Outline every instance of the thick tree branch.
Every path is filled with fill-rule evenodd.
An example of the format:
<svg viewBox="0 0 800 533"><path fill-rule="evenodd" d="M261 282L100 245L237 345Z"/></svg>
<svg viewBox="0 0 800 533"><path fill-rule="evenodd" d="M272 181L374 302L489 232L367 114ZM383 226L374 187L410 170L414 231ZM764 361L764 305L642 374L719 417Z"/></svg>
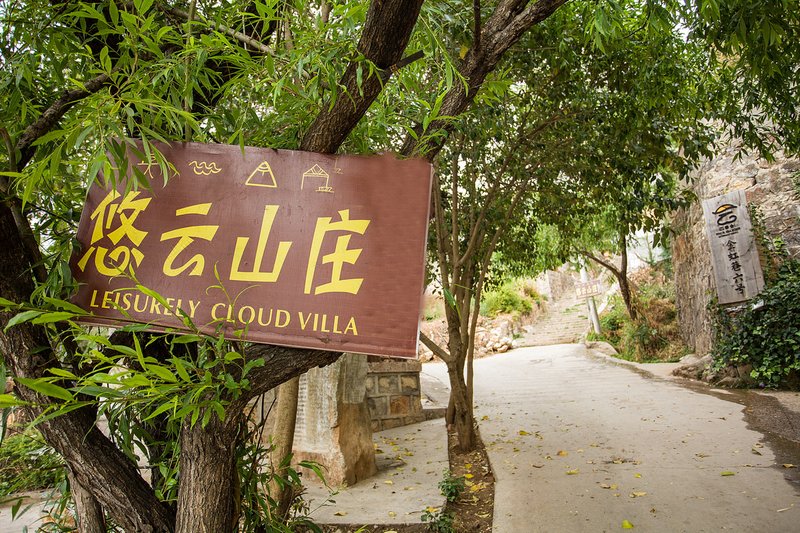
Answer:
<svg viewBox="0 0 800 533"><path fill-rule="evenodd" d="M42 136L49 132L67 112L74 105L79 101L99 91L110 83L110 76L104 73L83 83L83 88L66 91L33 123L26 128L16 143L15 150L19 155L16 159L16 165L19 170L23 169L34 155L33 143Z"/></svg>
<svg viewBox="0 0 800 533"><path fill-rule="evenodd" d="M448 353L425 334L420 331L419 337L420 341L437 356L444 361L451 361L450 354Z"/></svg>
<svg viewBox="0 0 800 533"><path fill-rule="evenodd" d="M233 409L243 409L250 400L272 389L294 377L301 375L312 368L330 365L340 358L343 352L293 348L280 346L259 344L250 346L245 352L246 360L262 359L266 362L264 366L251 370L248 377L253 387L231 405Z"/></svg>
<svg viewBox="0 0 800 533"><path fill-rule="evenodd" d="M462 77L467 80L468 88L466 92L461 84L456 84L445 96L440 112L440 116L458 116L468 108L489 73L493 71L504 53L519 40L528 29L546 19L568 0L540 0L528 6L528 0L502 0L481 29L481 49L473 47L468 53L458 69ZM422 135L422 129L420 125L415 130L417 138L408 134L400 153L408 156L418 154L432 161L446 142L447 135L438 137L435 142L421 145L418 140ZM454 126L451 121L435 120L429 125L428 132L444 131L448 135Z"/></svg>
<svg viewBox="0 0 800 533"><path fill-rule="evenodd" d="M578 252L585 257L597 263L613 273L618 279L621 275L621 272L614 264L599 257L585 250L582 250Z"/></svg>
<svg viewBox="0 0 800 533"><path fill-rule="evenodd" d="M301 150L329 153L335 152L363 116L382 89L385 82L384 76L371 76L364 78L359 87L357 71L359 65L355 62L351 62L339 82L343 90L333 105L323 107L302 139L300 146ZM357 48L368 61L385 70L399 62L406 47L420 11L422 0L374 0L370 4L364 28Z"/></svg>
<svg viewBox="0 0 800 533"><path fill-rule="evenodd" d="M476 50L480 50L481 46L481 4L480 0L473 0L474 33L473 44L473 48Z"/></svg>

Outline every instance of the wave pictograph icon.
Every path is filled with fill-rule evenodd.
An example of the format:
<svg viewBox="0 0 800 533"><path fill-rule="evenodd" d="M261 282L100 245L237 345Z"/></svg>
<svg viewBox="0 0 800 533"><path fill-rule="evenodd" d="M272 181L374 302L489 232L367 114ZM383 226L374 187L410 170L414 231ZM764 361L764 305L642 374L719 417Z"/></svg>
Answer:
<svg viewBox="0 0 800 533"><path fill-rule="evenodd" d="M194 160L188 163L192 168L194 173L197 175L208 175L220 173L222 169L217 166L216 162L212 162L198 161Z"/></svg>

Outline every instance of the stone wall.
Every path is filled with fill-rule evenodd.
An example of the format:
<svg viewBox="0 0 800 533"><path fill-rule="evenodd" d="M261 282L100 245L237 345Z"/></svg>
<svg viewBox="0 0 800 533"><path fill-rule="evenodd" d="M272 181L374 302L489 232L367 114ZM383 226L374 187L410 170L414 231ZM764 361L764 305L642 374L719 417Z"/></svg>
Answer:
<svg viewBox="0 0 800 533"><path fill-rule="evenodd" d="M574 294L576 278L577 274L571 270L569 265L565 265L555 271L547 271L539 275L535 280L537 291L541 294L545 296L551 301L559 300L566 296L569 297Z"/></svg>
<svg viewBox="0 0 800 533"><path fill-rule="evenodd" d="M745 155L737 160L738 146L731 146L713 159L705 162L694 174L693 189L700 200L741 189L746 191L749 204L758 205L764 215L766 228L770 234L783 237L791 256L800 257L800 206L793 182L793 175L800 172L800 160L788 158L781 153L777 154L774 162L770 163L752 156ZM676 300L682 336L689 347L702 356L711 349L712 337L710 316L706 308L710 299L715 293L709 246L705 231L701 205L698 200L689 209L676 213L675 227L679 234L673 241L673 259L676 287Z"/></svg>
<svg viewBox="0 0 800 533"><path fill-rule="evenodd" d="M393 360L382 360L369 363L369 369L366 379L367 404L369 408L373 432L397 427L423 421L425 417L422 408L421 399L420 380L421 362L414 360L407 361Z"/></svg>

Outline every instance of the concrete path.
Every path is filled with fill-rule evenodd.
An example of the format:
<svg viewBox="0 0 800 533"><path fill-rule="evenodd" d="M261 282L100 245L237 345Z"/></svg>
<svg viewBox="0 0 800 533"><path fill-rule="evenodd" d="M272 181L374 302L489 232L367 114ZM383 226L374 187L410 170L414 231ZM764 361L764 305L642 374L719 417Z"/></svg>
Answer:
<svg viewBox="0 0 800 533"><path fill-rule="evenodd" d="M304 496L313 511L310 516L315 522L323 524L385 524L389 531L392 525L420 523L422 512L428 507L443 507L445 500L438 488L438 481L442 479L444 471L449 468L446 430L443 418L375 433L373 437L379 471L376 475L351 487L340 487L337 494L329 497L329 490L318 483L308 482L306 486L307 492Z"/></svg>
<svg viewBox="0 0 800 533"><path fill-rule="evenodd" d="M638 531L673 532L745 531L778 532L800 531L800 495L796 468L783 468L784 463L800 464L796 446L784 442L782 447L746 425L741 404L645 375L637 369L612 363L594 355L582 345L561 345L519 349L501 355L475 361L475 411L496 477L494 530L500 533L617 531L630 524ZM447 379L444 365L431 363L422 368L430 379Z"/></svg>
<svg viewBox="0 0 800 533"><path fill-rule="evenodd" d="M48 510L51 494L47 492L29 492L5 499L0 506L0 533L18 533L28 531L32 532L45 523L50 521ZM12 510L18 503L21 498L22 502L19 506L16 517Z"/></svg>

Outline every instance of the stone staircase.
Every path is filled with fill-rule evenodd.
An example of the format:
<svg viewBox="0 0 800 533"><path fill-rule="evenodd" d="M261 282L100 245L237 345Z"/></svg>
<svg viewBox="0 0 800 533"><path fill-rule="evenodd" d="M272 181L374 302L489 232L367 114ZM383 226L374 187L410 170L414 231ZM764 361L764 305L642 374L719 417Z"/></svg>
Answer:
<svg viewBox="0 0 800 533"><path fill-rule="evenodd" d="M515 347L552 345L578 342L590 328L587 306L585 300L570 298L549 303L547 314L530 326L525 326L526 333L520 338L516 339L514 343Z"/></svg>

